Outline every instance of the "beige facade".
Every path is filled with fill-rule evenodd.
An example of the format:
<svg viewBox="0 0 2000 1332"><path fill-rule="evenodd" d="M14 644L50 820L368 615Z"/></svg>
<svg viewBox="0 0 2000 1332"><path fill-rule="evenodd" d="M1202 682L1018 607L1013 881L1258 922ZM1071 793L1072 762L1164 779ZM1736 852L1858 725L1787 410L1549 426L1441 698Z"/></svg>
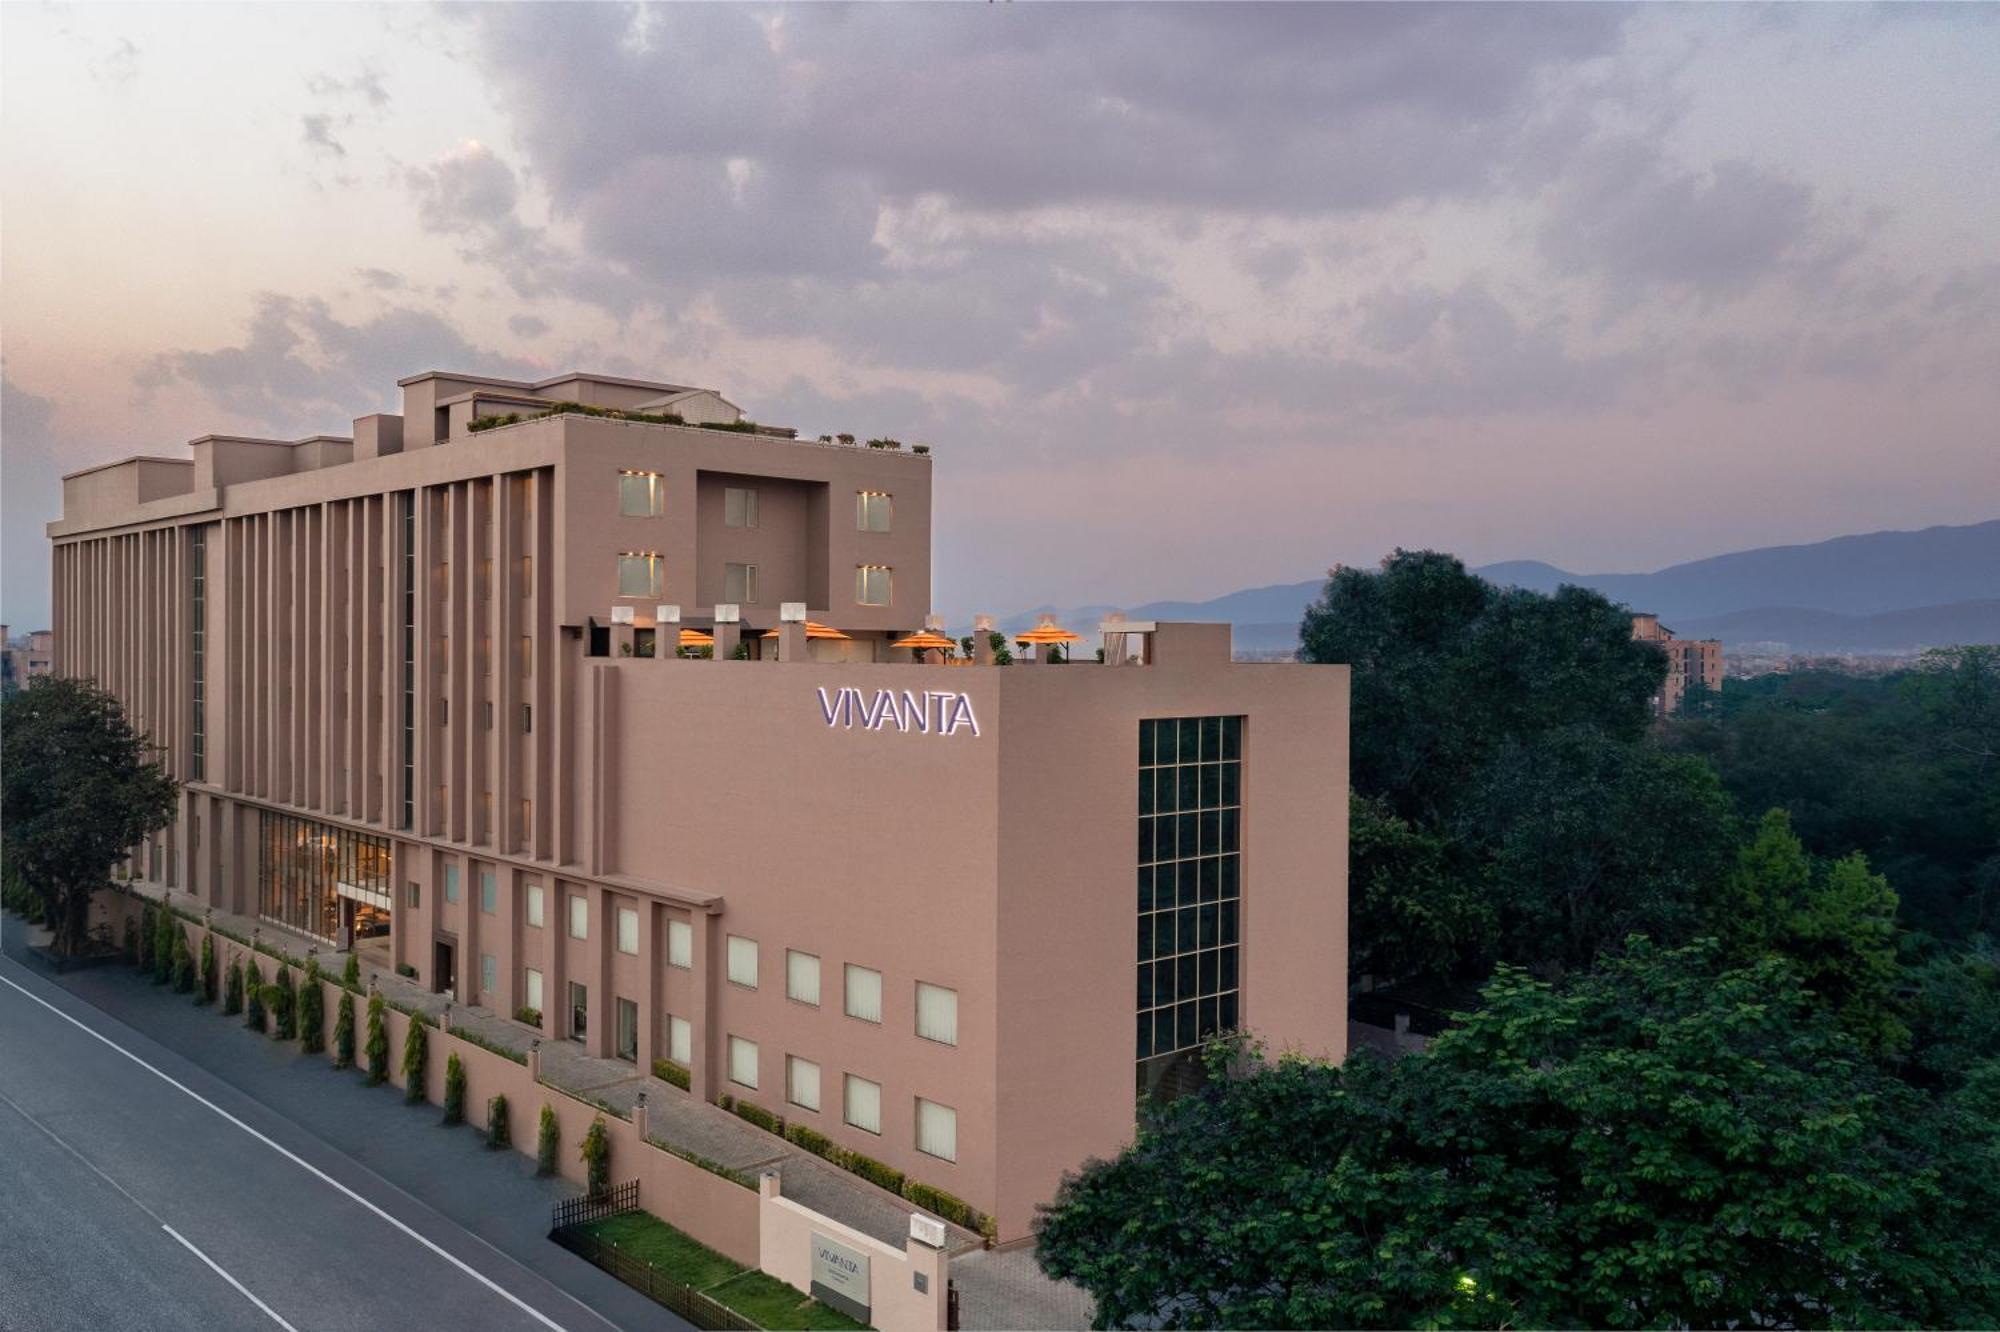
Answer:
<svg viewBox="0 0 2000 1332"><path fill-rule="evenodd" d="M54 669L54 636L51 630L36 630L23 636L23 642L16 644L7 625L0 623L0 673L10 685L24 686L34 678L52 673Z"/></svg>
<svg viewBox="0 0 2000 1332"><path fill-rule="evenodd" d="M930 617L930 457L811 441L740 424L736 407L711 389L575 375L533 384L427 374L403 382L404 413L360 419L351 438L195 440L192 460L136 459L70 476L54 539L58 669L104 682L163 746L187 789L181 819L141 853L146 870L201 899L339 944L477 1003L609 1056L685 1063L695 1096L746 1098L996 1214L1003 1238L1020 1237L1065 1170L1130 1140L1138 1092L1187 1086L1202 1037L1244 1026L1276 1048L1344 1054L1347 668L1231 663L1226 626L1126 625L1110 641L1144 663L945 667L891 646ZM716 660L678 656L674 629L713 630ZM558 403L704 422L678 425L586 414ZM784 604L846 636L809 639Z"/></svg>
<svg viewBox="0 0 2000 1332"><path fill-rule="evenodd" d="M1661 624L1658 615L1637 612L1633 617L1633 639L1655 644L1666 654L1669 668L1661 692L1653 698L1654 709L1659 716L1677 715L1682 709L1689 689L1696 686L1713 694L1721 692L1724 671L1722 645L1719 640L1693 640L1677 638L1671 629Z"/></svg>

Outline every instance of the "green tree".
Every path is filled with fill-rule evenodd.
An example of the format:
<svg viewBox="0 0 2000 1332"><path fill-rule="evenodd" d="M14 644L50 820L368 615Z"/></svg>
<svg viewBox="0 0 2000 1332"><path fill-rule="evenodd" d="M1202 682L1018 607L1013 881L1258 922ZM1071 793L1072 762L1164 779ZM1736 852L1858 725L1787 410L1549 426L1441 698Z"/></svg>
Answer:
<svg viewBox="0 0 2000 1332"><path fill-rule="evenodd" d="M232 960L226 976L223 1010L225 1015L234 1015L243 1012L245 983L243 963L239 960Z"/></svg>
<svg viewBox="0 0 2000 1332"><path fill-rule="evenodd" d="M388 1080L389 1047L384 1016L384 999L380 993L371 993L367 1002L364 1052L368 1085L380 1085Z"/></svg>
<svg viewBox="0 0 2000 1332"><path fill-rule="evenodd" d="M341 983L348 990L358 992L360 988L360 972L357 954L350 953L345 962L343 970Z"/></svg>
<svg viewBox="0 0 2000 1332"><path fill-rule="evenodd" d="M308 962L298 996L298 1032L303 1052L319 1053L325 1050L324 989L316 957Z"/></svg>
<svg viewBox="0 0 2000 1332"><path fill-rule="evenodd" d="M110 869L125 852L172 821L179 788L157 762L155 745L131 727L116 697L86 680L51 675L0 702L0 823L7 830L0 856L7 872L39 896L58 951L77 952L86 946L91 896L109 884Z"/></svg>
<svg viewBox="0 0 2000 1332"><path fill-rule="evenodd" d="M1788 812L1773 808L1764 814L1751 841L1739 850L1734 867L1722 881L1722 893L1709 914L1721 930L1733 960L1751 960L1774 948L1791 916L1805 898L1811 884L1811 863L1803 844L1793 830Z"/></svg>
<svg viewBox="0 0 2000 1332"><path fill-rule="evenodd" d="M200 948L199 978L195 1001L197 1006L213 1003L218 996L217 958L212 934L205 934Z"/></svg>
<svg viewBox="0 0 2000 1332"><path fill-rule="evenodd" d="M511 1133L509 1123L509 1106L505 1094L497 1094L489 1099L487 1111L487 1146L491 1151L511 1147Z"/></svg>
<svg viewBox="0 0 2000 1332"><path fill-rule="evenodd" d="M1489 952L1499 927L1492 901L1467 871L1449 838L1393 813L1384 799L1355 793L1350 796L1349 851L1350 883L1350 956L1355 975L1391 979L1417 975L1449 975L1466 958Z"/></svg>
<svg viewBox="0 0 2000 1332"><path fill-rule="evenodd" d="M545 1102L540 1112L537 1137L537 1174L541 1176L551 1176L557 1173L559 1166L560 1126L553 1108Z"/></svg>
<svg viewBox="0 0 2000 1332"><path fill-rule="evenodd" d="M155 984L164 984L172 979L176 958L177 920L170 908L163 906L155 916L155 935L152 953L154 964L152 979Z"/></svg>
<svg viewBox="0 0 2000 1332"><path fill-rule="evenodd" d="M141 975L151 975L155 969L153 958L154 944L158 931L155 906L148 901L142 908L140 915L140 925L136 935L135 962Z"/></svg>
<svg viewBox="0 0 2000 1332"><path fill-rule="evenodd" d="M442 1123L448 1126L462 1124L464 1120L464 1108L467 1089L467 1081L463 1063L455 1051L448 1055L446 1068L442 1115Z"/></svg>
<svg viewBox="0 0 2000 1332"><path fill-rule="evenodd" d="M356 1043L354 995L343 987L337 1002L333 1044L333 1060L335 1069L346 1069L352 1067L355 1060Z"/></svg>
<svg viewBox="0 0 2000 1332"><path fill-rule="evenodd" d="M603 1116L600 1114L594 1117L579 1146L579 1157L586 1169L586 1188L588 1196L597 1197L604 1195L609 1189L609 1167L611 1148L608 1132Z"/></svg>
<svg viewBox="0 0 2000 1332"><path fill-rule="evenodd" d="M1987 1060L1952 1095L1933 1099L1891 1076L1836 1025L1780 957L1726 970L1712 941L1666 952L1642 942L1560 989L1503 966L1485 990L1483 1006L1421 1054L1389 1063L1360 1054L1338 1067L1292 1059L1244 1065L1202 1095L1179 1098L1143 1125L1125 1153L1068 1177L1038 1223L1038 1256L1048 1274L1080 1282L1096 1299L1099 1324L1213 1327L1991 1325L2000 1314L2000 1210L1993 1206L2000 1134L2000 1078Z"/></svg>
<svg viewBox="0 0 2000 1332"><path fill-rule="evenodd" d="M260 966L253 957L244 962L245 1001L244 1010L245 1027L262 1032L266 1027L265 1017L264 988Z"/></svg>
<svg viewBox="0 0 2000 1332"><path fill-rule="evenodd" d="M265 987L264 1002L273 1018L272 1038L283 1041L296 1038L297 993L289 966L281 961L273 985Z"/></svg>
<svg viewBox="0 0 2000 1332"><path fill-rule="evenodd" d="M428 1043L426 1025L412 1013L408 1026L401 1067L405 1081L404 1096L406 1103L416 1104L424 1101L426 1094L427 1047Z"/></svg>
<svg viewBox="0 0 2000 1332"><path fill-rule="evenodd" d="M198 977L196 960L185 927L175 929L173 936L173 987L176 992L187 994L195 992Z"/></svg>

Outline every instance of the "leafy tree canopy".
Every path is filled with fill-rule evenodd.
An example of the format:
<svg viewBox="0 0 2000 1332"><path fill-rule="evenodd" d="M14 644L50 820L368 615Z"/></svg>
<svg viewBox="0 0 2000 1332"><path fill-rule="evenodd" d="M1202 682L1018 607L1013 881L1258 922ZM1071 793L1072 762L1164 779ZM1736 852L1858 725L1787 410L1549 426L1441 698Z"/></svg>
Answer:
<svg viewBox="0 0 2000 1332"><path fill-rule="evenodd" d="M1295 1060L1252 1064L1163 1109L1122 1156L1069 1177L1038 1225L1038 1255L1047 1273L1080 1282L1096 1297L1099 1325L1351 1327L1989 1325L2000 1318L2000 1064L1991 1048L1964 1063L1941 1095L1927 1096L1887 1073L1813 1001L1790 964L1775 957L1727 970L1714 941L1666 952L1634 939L1625 955L1559 989L1503 967L1485 991L1483 1006L1422 1054L1390 1063L1359 1054L1340 1067Z"/></svg>
<svg viewBox="0 0 2000 1332"><path fill-rule="evenodd" d="M160 767L151 740L132 729L116 697L87 680L46 676L0 705L0 819L6 830L4 852L8 871L42 898L58 950L78 951L84 943L91 895L108 884L111 866L132 847L170 822L179 787Z"/></svg>

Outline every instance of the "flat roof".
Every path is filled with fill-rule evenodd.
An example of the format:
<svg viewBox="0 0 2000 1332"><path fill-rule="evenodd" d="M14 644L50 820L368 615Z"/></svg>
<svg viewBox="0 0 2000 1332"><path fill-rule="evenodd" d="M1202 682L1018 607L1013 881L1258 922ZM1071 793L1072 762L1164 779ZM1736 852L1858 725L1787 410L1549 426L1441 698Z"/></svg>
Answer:
<svg viewBox="0 0 2000 1332"><path fill-rule="evenodd" d="M137 462L149 462L193 467L193 460L186 458L174 458L156 455L130 455L62 474L61 480L69 480L98 471Z"/></svg>
<svg viewBox="0 0 2000 1332"><path fill-rule="evenodd" d="M433 370L399 379L396 385L403 387L428 379L441 378L499 388L523 389L538 392L557 384L578 380L586 380L617 386L675 392L693 391L697 386L576 371L568 372L533 381L518 381L482 375Z"/></svg>

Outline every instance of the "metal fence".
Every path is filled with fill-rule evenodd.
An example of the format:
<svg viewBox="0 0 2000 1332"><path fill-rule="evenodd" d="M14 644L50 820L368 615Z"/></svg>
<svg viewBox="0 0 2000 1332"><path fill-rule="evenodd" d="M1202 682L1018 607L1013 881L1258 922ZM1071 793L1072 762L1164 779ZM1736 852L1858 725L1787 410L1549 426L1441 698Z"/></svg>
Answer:
<svg viewBox="0 0 2000 1332"><path fill-rule="evenodd" d="M635 1179L611 1186L602 1193L563 1201L554 1206L551 1219L551 1234L569 1227L582 1225L639 1209L639 1181Z"/></svg>
<svg viewBox="0 0 2000 1332"><path fill-rule="evenodd" d="M551 1238L706 1332L756 1332L759 1324L657 1269L654 1265L623 1252L616 1246L572 1225L553 1230Z"/></svg>

